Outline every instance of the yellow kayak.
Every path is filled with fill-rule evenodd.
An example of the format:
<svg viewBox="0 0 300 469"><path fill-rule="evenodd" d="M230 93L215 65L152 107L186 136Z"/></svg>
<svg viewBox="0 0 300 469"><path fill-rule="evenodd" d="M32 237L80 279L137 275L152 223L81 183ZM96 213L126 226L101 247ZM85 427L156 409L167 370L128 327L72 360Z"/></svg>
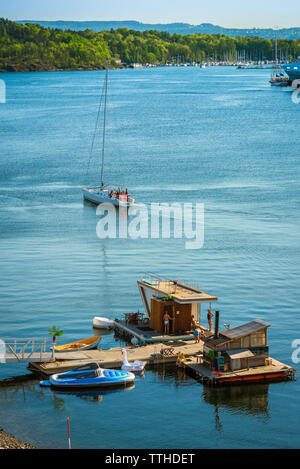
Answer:
<svg viewBox="0 0 300 469"><path fill-rule="evenodd" d="M97 346L101 338L101 336L95 336L93 337L77 341L63 345L57 346L54 347L55 352L68 352L80 350L86 350L93 349L97 348Z"/></svg>

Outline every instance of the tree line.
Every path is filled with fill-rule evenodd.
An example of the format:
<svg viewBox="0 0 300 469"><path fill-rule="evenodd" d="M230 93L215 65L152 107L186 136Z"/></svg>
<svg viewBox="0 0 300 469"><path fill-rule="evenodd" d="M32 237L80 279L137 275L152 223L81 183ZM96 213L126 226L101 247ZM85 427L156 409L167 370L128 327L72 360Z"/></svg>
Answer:
<svg viewBox="0 0 300 469"><path fill-rule="evenodd" d="M193 34L187 35L173 34L151 30L141 32L124 28L113 30L96 32L92 30L76 31L46 28L36 24L28 23L23 25L0 17L0 70L5 71L98 69L103 69L108 58L114 66L118 65L112 59L120 59L124 65L134 62L157 64L175 61L188 62L239 60L275 60L275 40L256 37L232 37L216 34ZM281 57L286 61L296 59L300 54L300 40L278 39L278 50Z"/></svg>

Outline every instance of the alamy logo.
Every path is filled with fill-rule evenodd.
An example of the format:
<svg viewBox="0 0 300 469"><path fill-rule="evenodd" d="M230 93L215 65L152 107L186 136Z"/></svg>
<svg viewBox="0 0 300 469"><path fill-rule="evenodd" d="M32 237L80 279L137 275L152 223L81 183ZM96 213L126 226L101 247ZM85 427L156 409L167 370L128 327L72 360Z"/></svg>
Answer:
<svg viewBox="0 0 300 469"><path fill-rule="evenodd" d="M300 339L294 339L292 343L292 347L294 350L292 354L292 362L295 364L299 364L300 362Z"/></svg>
<svg viewBox="0 0 300 469"><path fill-rule="evenodd" d="M293 91L292 95L292 99L293 103L298 104L300 103L300 79L295 79L297 80L293 80L292 84L293 85L291 86L297 88Z"/></svg>
<svg viewBox="0 0 300 469"><path fill-rule="evenodd" d="M0 339L0 363L5 363L5 358L6 348L5 343L4 341Z"/></svg>
<svg viewBox="0 0 300 469"><path fill-rule="evenodd" d="M5 104L6 102L6 86L4 80L0 79L0 104Z"/></svg>
<svg viewBox="0 0 300 469"><path fill-rule="evenodd" d="M128 208L120 206L117 210L113 204L107 203L98 205L96 213L101 217L96 227L97 236L101 239L107 238L136 239L140 238L147 239L157 239L186 238L185 249L199 249L203 247L204 241L204 203L174 203L170 204L166 203L136 204Z"/></svg>

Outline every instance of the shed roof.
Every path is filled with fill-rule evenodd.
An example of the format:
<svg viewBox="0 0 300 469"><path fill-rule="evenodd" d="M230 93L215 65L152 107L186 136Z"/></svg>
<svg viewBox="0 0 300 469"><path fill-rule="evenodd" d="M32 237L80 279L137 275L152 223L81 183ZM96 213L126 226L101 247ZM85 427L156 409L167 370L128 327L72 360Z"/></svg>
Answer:
<svg viewBox="0 0 300 469"><path fill-rule="evenodd" d="M224 331L222 334L223 335L232 340L235 339L257 332L268 327L270 327L270 324L260 319L255 319L255 320L235 328Z"/></svg>
<svg viewBox="0 0 300 469"><path fill-rule="evenodd" d="M205 343L206 345L211 346L217 347L222 345L227 342L229 342L232 340L221 333L220 333L217 338L213 333L211 335L202 339Z"/></svg>
<svg viewBox="0 0 300 469"><path fill-rule="evenodd" d="M248 358L252 357L255 355L248 349L238 349L234 350L230 350L226 352L230 357L231 359L235 359Z"/></svg>

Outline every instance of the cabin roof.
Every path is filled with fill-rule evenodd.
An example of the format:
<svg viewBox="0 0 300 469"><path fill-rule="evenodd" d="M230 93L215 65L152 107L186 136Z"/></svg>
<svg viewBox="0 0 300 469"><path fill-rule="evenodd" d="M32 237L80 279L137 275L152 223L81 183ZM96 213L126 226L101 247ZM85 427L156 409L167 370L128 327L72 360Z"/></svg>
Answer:
<svg viewBox="0 0 300 469"><path fill-rule="evenodd" d="M217 337L213 334L210 336L203 339L205 343L205 345L216 347L220 346L227 342L229 342L232 340L221 333L220 332L218 337Z"/></svg>
<svg viewBox="0 0 300 469"><path fill-rule="evenodd" d="M233 350L229 350L225 352L230 356L231 359L235 359L248 358L252 357L255 355L248 349L237 349Z"/></svg>
<svg viewBox="0 0 300 469"><path fill-rule="evenodd" d="M239 338L249 335L265 328L270 327L270 324L260 319L257 319L250 322L232 329L220 332L217 338L213 333L209 336L204 339L206 345L214 347L218 347L226 343Z"/></svg>
<svg viewBox="0 0 300 469"><path fill-rule="evenodd" d="M256 319L252 321L240 326L222 332L222 336L223 335L232 340L237 339L244 336L249 335L263 329L270 327L270 324L260 319Z"/></svg>
<svg viewBox="0 0 300 469"><path fill-rule="evenodd" d="M178 280L164 280L157 278L143 278L137 283L160 294L165 296L169 294L172 295L172 299L176 302L181 303L191 303L210 302L214 302L218 300L218 298L214 296L204 292L200 287L191 286L185 282Z"/></svg>

